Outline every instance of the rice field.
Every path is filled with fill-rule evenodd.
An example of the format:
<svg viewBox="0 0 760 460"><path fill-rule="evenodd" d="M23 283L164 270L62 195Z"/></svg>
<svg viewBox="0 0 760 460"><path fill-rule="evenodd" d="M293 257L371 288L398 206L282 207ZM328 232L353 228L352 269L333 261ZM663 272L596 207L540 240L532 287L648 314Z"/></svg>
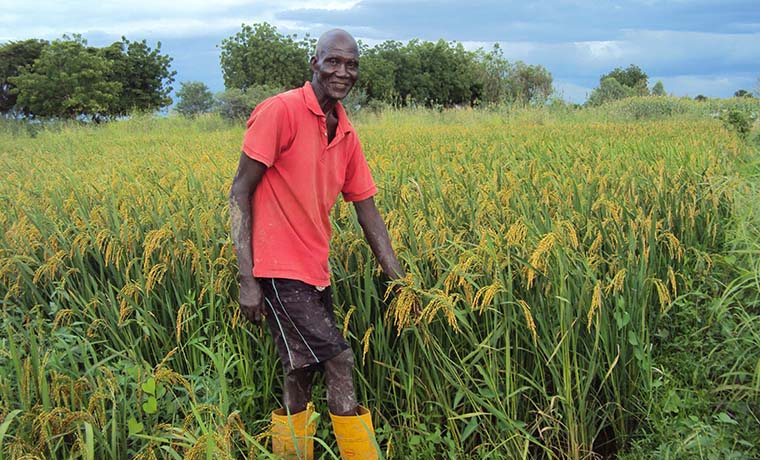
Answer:
<svg viewBox="0 0 760 460"><path fill-rule="evenodd" d="M661 333L679 310L705 308L724 294L725 261L737 203L747 194L738 170L757 152L718 122L709 118L627 122L572 117L463 111L441 113L390 112L362 118L356 124L380 191L376 199L408 276L392 294L363 237L351 206L339 201L333 211L332 272L337 317L355 353L359 397L372 411L380 446L387 459L607 459L630 443L633 432L647 423L664 376L652 358L669 338ZM96 127L71 127L0 138L0 327L0 458L166 459L269 459L267 431L270 411L277 408L281 373L268 332L246 323L237 310L236 263L229 233L227 194L236 167L243 130L212 117L195 120L138 118ZM315 404L322 417L316 435L322 458L337 458L323 392L317 391ZM759 376L739 374L731 382L749 387L760 383Z"/></svg>

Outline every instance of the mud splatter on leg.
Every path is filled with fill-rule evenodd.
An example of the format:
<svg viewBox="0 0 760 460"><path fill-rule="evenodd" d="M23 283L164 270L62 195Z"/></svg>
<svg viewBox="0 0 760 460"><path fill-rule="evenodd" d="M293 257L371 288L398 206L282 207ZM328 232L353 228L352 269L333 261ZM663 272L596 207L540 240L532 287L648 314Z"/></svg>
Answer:
<svg viewBox="0 0 760 460"><path fill-rule="evenodd" d="M349 415L356 415L358 405L355 393L352 373L354 363L352 349L347 349L337 355L324 363L325 371L325 380L327 391L327 401L329 410L332 414L344 416Z"/></svg>

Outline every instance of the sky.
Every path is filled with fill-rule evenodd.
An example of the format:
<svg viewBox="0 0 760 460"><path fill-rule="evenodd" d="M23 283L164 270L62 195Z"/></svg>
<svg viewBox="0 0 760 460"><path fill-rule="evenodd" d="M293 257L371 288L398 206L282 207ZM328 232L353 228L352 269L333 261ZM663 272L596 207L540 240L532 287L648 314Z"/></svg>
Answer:
<svg viewBox="0 0 760 460"><path fill-rule="evenodd" d="M0 0L0 43L31 38L56 39L65 34L81 33L91 46L104 46L125 36L132 41L146 39L152 48L160 41L162 52L173 57L172 68L177 71L175 89L183 81L202 81L214 92L225 89L219 62L220 42L241 30L241 25L267 22L277 27L279 33L317 36L333 27L343 28L370 45L387 40L406 42L411 39L456 41L473 50L499 43L507 59L542 65L552 73L557 94L569 101L583 103L602 75L616 68L636 64L649 75L650 86L661 80L667 92L677 96L731 97L736 90L760 91L760 0L628 0L547 0L539 2L506 0L429 1L423 0L201 0L166 1L162 0L39 1Z"/></svg>

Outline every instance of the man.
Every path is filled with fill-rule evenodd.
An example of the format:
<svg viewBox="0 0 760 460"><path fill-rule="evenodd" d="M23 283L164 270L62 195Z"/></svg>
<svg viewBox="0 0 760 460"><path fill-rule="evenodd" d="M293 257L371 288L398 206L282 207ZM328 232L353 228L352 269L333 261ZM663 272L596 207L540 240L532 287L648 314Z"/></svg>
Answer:
<svg viewBox="0 0 760 460"><path fill-rule="evenodd" d="M386 275L393 279L403 277L404 273L392 248L385 224L372 199L377 191L357 136L339 102L347 95L358 78L359 56L357 42L345 31L336 29L325 33L318 41L315 55L309 60L314 77L301 88L282 93L259 104L249 119L238 167L230 193L231 228L240 270L240 307L246 318L257 323L265 316L284 369L283 408L273 412L273 452L291 459L301 450L300 458L313 456L309 440L315 429L309 408L314 373L323 370L327 389L327 401L342 458L376 459L377 455L369 411L357 403L352 376L353 353L338 329L333 315L328 260L330 232L329 212L339 194L353 204L366 239Z"/></svg>

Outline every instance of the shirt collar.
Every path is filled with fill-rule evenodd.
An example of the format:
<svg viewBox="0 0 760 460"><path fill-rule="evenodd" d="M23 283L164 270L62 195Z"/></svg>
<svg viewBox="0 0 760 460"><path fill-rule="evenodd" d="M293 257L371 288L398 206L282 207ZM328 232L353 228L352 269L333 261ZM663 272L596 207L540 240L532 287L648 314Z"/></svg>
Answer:
<svg viewBox="0 0 760 460"><path fill-rule="evenodd" d="M306 81L303 87L304 100L307 107L311 112L318 116L323 117L325 116L317 99L312 86L309 81ZM338 118L338 131L341 132L347 133L352 129L346 113L340 101L337 101L335 108L335 113Z"/></svg>

